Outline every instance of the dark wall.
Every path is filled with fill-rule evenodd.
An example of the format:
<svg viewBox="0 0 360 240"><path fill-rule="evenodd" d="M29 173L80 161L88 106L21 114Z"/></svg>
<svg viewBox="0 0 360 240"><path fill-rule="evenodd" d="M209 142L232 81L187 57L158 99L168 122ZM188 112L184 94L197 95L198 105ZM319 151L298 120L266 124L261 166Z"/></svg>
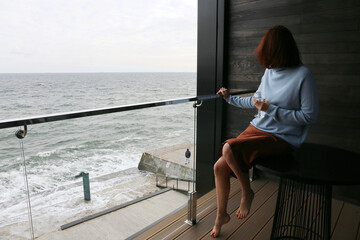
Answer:
<svg viewBox="0 0 360 240"><path fill-rule="evenodd" d="M275 25L284 25L292 32L302 54L303 63L311 69L316 79L319 93L320 109L319 119L316 124L311 127L306 141L334 146L360 153L360 66L360 0L326 0L322 1L310 0L260 0L256 1L242 0L228 0L226 5L225 58L225 70L227 74L224 80L224 85L231 89L244 89L255 88L259 85L264 68L258 64L254 56L254 51L267 29ZM245 128L255 112L241 110L224 104L223 139L235 136ZM359 188L350 188L345 190L343 188L334 191L343 195L358 192Z"/></svg>
<svg viewBox="0 0 360 240"><path fill-rule="evenodd" d="M257 88L264 70L257 62L254 56L254 51L266 30L272 26L281 24L289 28L292 32L302 54L303 63L311 69L316 79L318 87L320 104L320 113L318 121L311 129L307 141L335 146L353 151L360 152L360 100L358 96L360 92L360 0L327 0L323 1L309 0L276 0L272 1L264 0L254 1L232 0L226 2L226 17L228 22L226 34L227 56L227 76L225 80L226 84L230 89L249 88ZM225 138L233 136L239 127L236 124L237 119L242 118L250 120L249 112L237 110L227 106L225 114L230 125L225 126ZM240 128L244 128L240 122Z"/></svg>

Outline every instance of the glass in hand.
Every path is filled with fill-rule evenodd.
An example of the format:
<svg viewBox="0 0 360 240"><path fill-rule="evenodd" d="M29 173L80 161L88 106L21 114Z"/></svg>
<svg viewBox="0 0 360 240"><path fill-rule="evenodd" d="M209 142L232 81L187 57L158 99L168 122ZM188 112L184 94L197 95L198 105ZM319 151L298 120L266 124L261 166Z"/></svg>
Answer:
<svg viewBox="0 0 360 240"><path fill-rule="evenodd" d="M259 101L263 101L263 99L260 91L256 91L258 92L255 92L254 97L255 100ZM258 110L258 113L255 115L253 116L259 118L263 118L264 116L261 112L261 110Z"/></svg>

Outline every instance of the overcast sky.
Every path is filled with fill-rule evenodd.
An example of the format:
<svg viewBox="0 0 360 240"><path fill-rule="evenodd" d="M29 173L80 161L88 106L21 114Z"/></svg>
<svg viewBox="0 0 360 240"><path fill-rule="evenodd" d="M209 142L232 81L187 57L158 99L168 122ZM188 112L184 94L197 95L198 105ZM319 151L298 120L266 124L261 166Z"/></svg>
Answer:
<svg viewBox="0 0 360 240"><path fill-rule="evenodd" d="M197 22L197 0L0 0L0 73L32 73L55 72L196 72Z"/></svg>

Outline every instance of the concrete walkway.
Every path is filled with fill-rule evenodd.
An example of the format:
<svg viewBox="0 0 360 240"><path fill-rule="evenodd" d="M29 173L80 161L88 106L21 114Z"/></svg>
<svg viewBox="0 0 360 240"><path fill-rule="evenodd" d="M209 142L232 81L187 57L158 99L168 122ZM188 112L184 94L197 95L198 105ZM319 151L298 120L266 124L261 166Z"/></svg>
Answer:
<svg viewBox="0 0 360 240"><path fill-rule="evenodd" d="M186 204L188 199L186 195L172 190L166 192L147 199L132 205L80 224L64 230L59 230L45 234L37 238L39 240L65 240L69 239L84 240L117 240L124 239L143 229L177 209L178 209Z"/></svg>

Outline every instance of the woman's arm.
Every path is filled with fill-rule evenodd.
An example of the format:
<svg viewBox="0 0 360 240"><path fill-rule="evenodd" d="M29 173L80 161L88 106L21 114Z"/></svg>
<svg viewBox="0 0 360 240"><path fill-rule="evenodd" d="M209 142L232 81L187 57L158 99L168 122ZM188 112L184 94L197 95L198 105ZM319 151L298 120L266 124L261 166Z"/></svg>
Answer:
<svg viewBox="0 0 360 240"><path fill-rule="evenodd" d="M221 88L217 93L218 95L222 95L224 100L225 100L230 104L236 107L243 108L255 108L255 106L253 102L251 101L252 97L243 97L231 96L229 93L228 89L224 88Z"/></svg>
<svg viewBox="0 0 360 240"><path fill-rule="evenodd" d="M249 109L255 108L255 106L252 100L253 97L243 97L233 96L229 95L229 96L226 100L228 103L236 107L242 108Z"/></svg>

